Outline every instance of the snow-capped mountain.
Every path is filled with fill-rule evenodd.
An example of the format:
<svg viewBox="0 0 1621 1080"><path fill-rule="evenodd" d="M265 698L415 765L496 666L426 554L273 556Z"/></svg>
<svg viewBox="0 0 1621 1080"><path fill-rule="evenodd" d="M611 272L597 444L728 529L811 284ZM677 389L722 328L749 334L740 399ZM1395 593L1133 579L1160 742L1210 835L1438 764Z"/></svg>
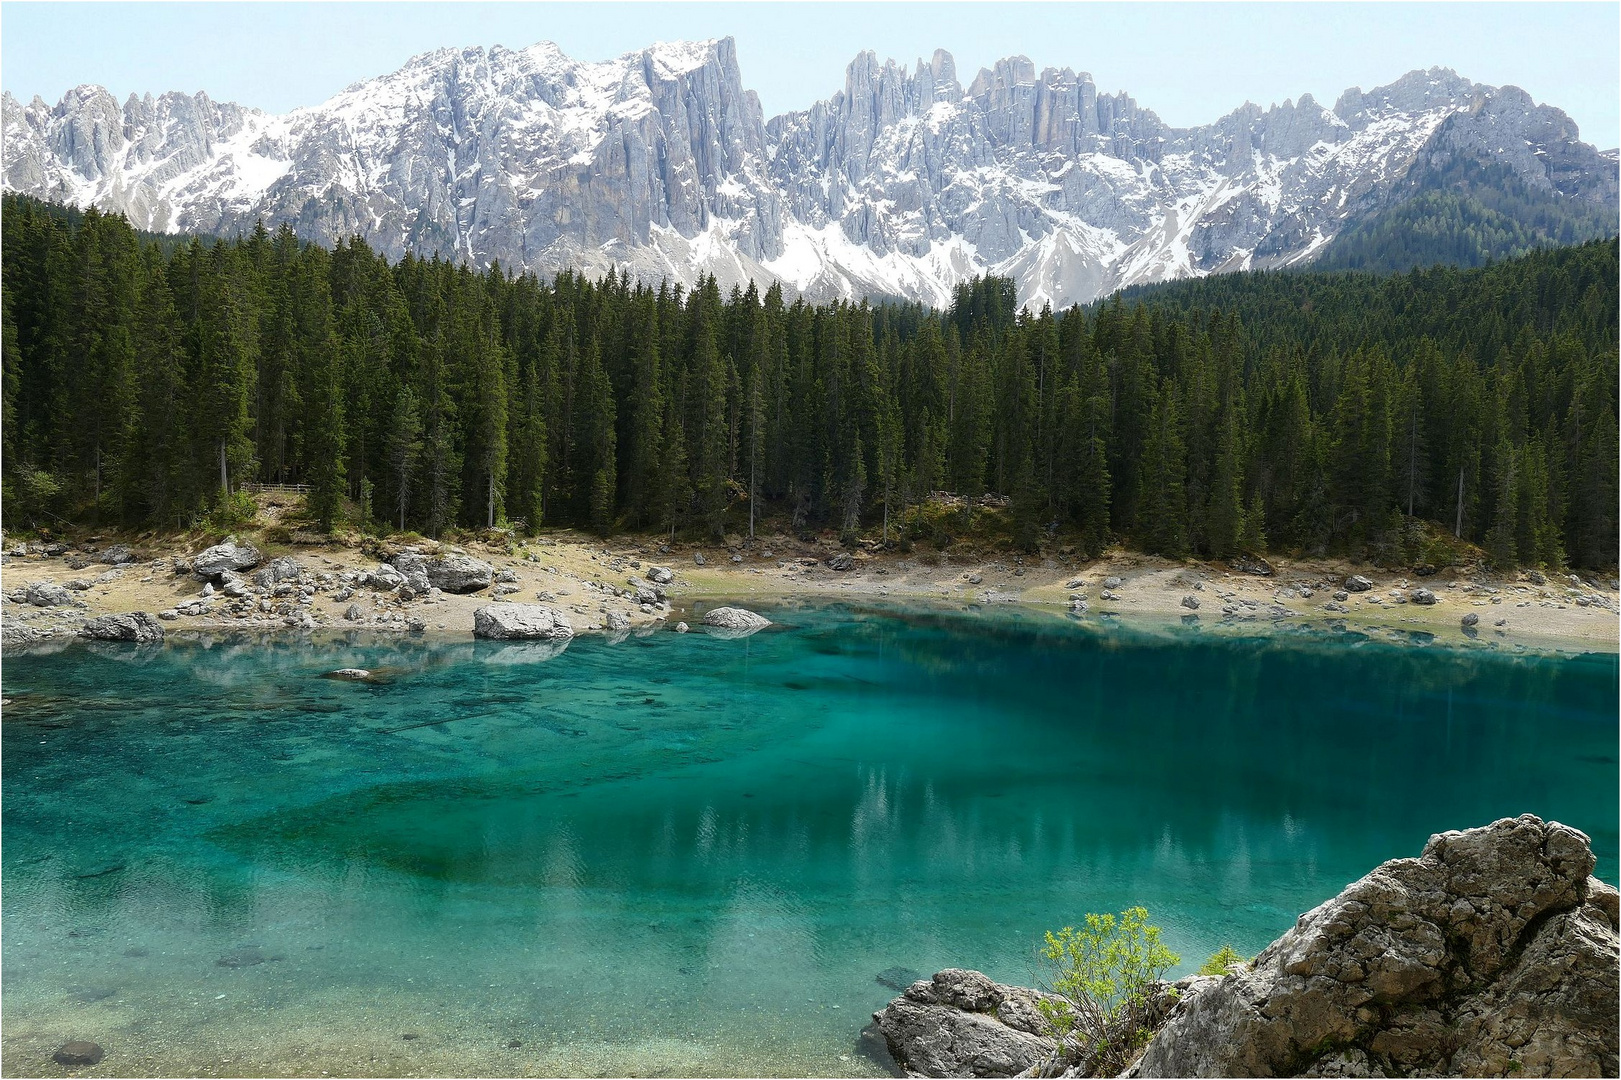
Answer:
<svg viewBox="0 0 1621 1080"><path fill-rule="evenodd" d="M1443 69L1415 72L1367 94L1351 89L1330 110L1308 96L1266 110L1247 104L1207 127L1172 129L1125 94L1099 94L1090 75L1005 58L963 88L945 51L909 70L864 52L849 65L843 89L808 110L765 120L756 94L745 89L730 38L661 45L598 64L573 61L547 42L522 50L447 49L417 57L395 73L352 86L325 103L281 116L177 93L118 102L102 87L80 86L55 105L3 96L3 186L42 198L123 211L140 228L224 234L289 221L301 236L328 243L356 233L395 258L408 250L537 270L624 268L645 280L777 281L812 297L896 296L942 305L958 282L985 272L1014 276L1026 304L1085 302L1127 285L1233 269L1292 265L1313 258L1348 221L1389 201L1415 163L1458 155L1505 164L1531 191L1603 203L1617 200L1617 161L1580 142L1570 118L1513 87L1480 86Z"/></svg>

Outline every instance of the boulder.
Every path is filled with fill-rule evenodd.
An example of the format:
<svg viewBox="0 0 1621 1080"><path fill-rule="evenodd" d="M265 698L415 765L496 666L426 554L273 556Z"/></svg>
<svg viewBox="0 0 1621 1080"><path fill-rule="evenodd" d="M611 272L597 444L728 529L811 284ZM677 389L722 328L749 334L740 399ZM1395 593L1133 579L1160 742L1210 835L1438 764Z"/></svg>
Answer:
<svg viewBox="0 0 1621 1080"><path fill-rule="evenodd" d="M116 566L136 562L136 557L131 548L125 544L114 544L104 549L98 557L98 561L110 565Z"/></svg>
<svg viewBox="0 0 1621 1080"><path fill-rule="evenodd" d="M829 569L836 571L848 571L854 568L854 560L848 552L839 552L825 560Z"/></svg>
<svg viewBox="0 0 1621 1080"><path fill-rule="evenodd" d="M1479 617L1477 613L1469 612L1462 616L1460 622L1463 627L1474 627L1478 625Z"/></svg>
<svg viewBox="0 0 1621 1080"><path fill-rule="evenodd" d="M694 552L693 556L694 564L701 567L707 564L705 558L701 552Z"/></svg>
<svg viewBox="0 0 1621 1080"><path fill-rule="evenodd" d="M1436 604L1436 597L1434 593L1427 589L1423 588L1417 588L1408 593L1408 599L1414 603L1426 606Z"/></svg>
<svg viewBox="0 0 1621 1080"><path fill-rule="evenodd" d="M649 568L648 577L654 584L663 585L669 584L673 579L673 575L671 570L665 567L659 566L653 566Z"/></svg>
<svg viewBox="0 0 1621 1080"><path fill-rule="evenodd" d="M1037 1003L1044 995L1035 990L998 984L978 971L950 969L936 973L931 980L915 982L883 1009L873 1014L873 1022L894 1061L909 1074L936 1077L1012 1077L1050 1061L1057 1054L1057 1043L1048 1036Z"/></svg>
<svg viewBox="0 0 1621 1080"><path fill-rule="evenodd" d="M1123 585L1123 579L1117 576L1110 576L1105 578L1102 584L1103 588L1111 590L1115 589Z"/></svg>
<svg viewBox="0 0 1621 1080"><path fill-rule="evenodd" d="M164 630L157 618L146 612L105 614L89 620L79 629L80 636L94 640L148 643L164 641Z"/></svg>
<svg viewBox="0 0 1621 1080"><path fill-rule="evenodd" d="M756 632L770 625L770 620L745 609L734 607L721 607L712 609L705 613L702 620L704 625L720 632L725 636L745 636Z"/></svg>
<svg viewBox="0 0 1621 1080"><path fill-rule="evenodd" d="M391 565L386 563L381 563L372 571L363 576L361 583L372 589L380 591L393 591L407 584L407 576Z"/></svg>
<svg viewBox="0 0 1621 1080"><path fill-rule="evenodd" d="M271 588L280 582L297 580L303 570L302 564L293 556L283 556L272 560L254 574L252 580L258 588Z"/></svg>
<svg viewBox="0 0 1621 1080"><path fill-rule="evenodd" d="M73 599L71 592L63 586L47 581L35 581L26 585L25 598L27 603L39 607L61 606L70 604Z"/></svg>
<svg viewBox="0 0 1621 1080"><path fill-rule="evenodd" d="M605 618L605 628L611 633L621 633L630 630L630 621L626 615L616 612L609 612Z"/></svg>
<svg viewBox="0 0 1621 1080"><path fill-rule="evenodd" d="M358 621L364 618L365 614L364 609L357 603L350 603L343 613L343 618L349 621Z"/></svg>
<svg viewBox="0 0 1621 1080"><path fill-rule="evenodd" d="M1360 575L1350 575L1343 581L1343 589L1349 592L1365 592L1371 590L1375 584L1369 579Z"/></svg>
<svg viewBox="0 0 1621 1080"><path fill-rule="evenodd" d="M689 632L689 627L687 623L683 621L679 621L674 628L674 632L683 634Z"/></svg>
<svg viewBox="0 0 1621 1080"><path fill-rule="evenodd" d="M1236 572L1257 576L1273 576L1275 570L1268 561L1258 556L1250 554L1236 556L1229 560L1229 566Z"/></svg>
<svg viewBox="0 0 1621 1080"><path fill-rule="evenodd" d="M262 556L258 549L250 543L226 542L204 550L192 560L192 570L201 577L213 577L229 570L239 571L251 569L260 563Z"/></svg>
<svg viewBox="0 0 1621 1080"><path fill-rule="evenodd" d="M495 575L494 567L490 564L461 553L451 552L429 558L413 553L402 554L393 560L394 567L407 577L407 582L416 593L423 594L435 587L445 592L464 593L479 591L491 585Z"/></svg>
<svg viewBox="0 0 1621 1080"><path fill-rule="evenodd" d="M1197 610L1200 606L1200 602L1198 598L1191 595L1185 595L1180 602L1183 607L1192 610Z"/></svg>
<svg viewBox="0 0 1621 1080"><path fill-rule="evenodd" d="M565 640L572 637L573 630L565 614L556 608L540 605L503 603L479 607L474 613L474 637L499 640Z"/></svg>
<svg viewBox="0 0 1621 1080"><path fill-rule="evenodd" d="M1229 975L1178 1002L1130 1076L1617 1075L1621 989L1621 947L1617 891L1590 876L1596 861L1585 833L1525 814L1481 828L1432 836L1419 858L1390 860L1298 920L1295 926L1260 954L1250 969Z"/></svg>

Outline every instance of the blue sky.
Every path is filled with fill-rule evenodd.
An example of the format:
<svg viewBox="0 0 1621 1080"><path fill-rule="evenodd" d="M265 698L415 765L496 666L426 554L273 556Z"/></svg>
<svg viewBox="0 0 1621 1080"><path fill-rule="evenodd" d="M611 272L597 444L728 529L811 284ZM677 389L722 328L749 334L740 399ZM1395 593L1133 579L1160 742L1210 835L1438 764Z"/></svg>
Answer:
<svg viewBox="0 0 1621 1080"><path fill-rule="evenodd" d="M1347 86L1372 88L1417 67L1445 65L1478 82L1517 85L1575 118L1585 139L1603 149L1621 142L1621 10L1617 3L1218 3L1214 4L1090 3L663 3L659 4L407 3L0 3L0 84L20 98L38 94L52 102L77 83L100 83L116 93L207 90L211 96L277 112L320 102L350 83L390 71L411 56L437 47L502 44L514 48L550 39L579 59L606 59L659 40L734 36L745 84L759 93L768 115L808 105L841 87L846 63L864 47L909 62L942 46L954 54L963 83L998 57L1022 53L1038 64L1090 71L1103 91L1125 90L1174 126L1208 123L1249 99L1264 106L1309 92L1329 106Z"/></svg>

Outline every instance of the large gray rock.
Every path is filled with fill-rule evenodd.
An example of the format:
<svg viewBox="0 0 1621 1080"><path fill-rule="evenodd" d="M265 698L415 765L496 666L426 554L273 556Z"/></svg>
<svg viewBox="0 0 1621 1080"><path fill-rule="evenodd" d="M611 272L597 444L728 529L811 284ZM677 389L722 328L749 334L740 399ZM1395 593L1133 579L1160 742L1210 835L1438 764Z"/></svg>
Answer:
<svg viewBox="0 0 1621 1080"><path fill-rule="evenodd" d="M1184 997L1131 1073L1138 1076L1455 1075L1542 1076L1617 1075L1621 1003L1617 891L1590 876L1595 862L1585 833L1527 815L1475 829L1433 836L1419 858L1389 861L1301 918L1246 970Z"/></svg>
<svg viewBox="0 0 1621 1080"><path fill-rule="evenodd" d="M702 621L705 626L719 632L720 636L746 636L771 625L770 620L745 609L734 607L719 607L710 610L704 614Z"/></svg>
<svg viewBox="0 0 1621 1080"><path fill-rule="evenodd" d="M1348 592L1365 592L1373 589L1373 581L1361 575L1350 575L1343 581L1343 588Z"/></svg>
<svg viewBox="0 0 1621 1080"><path fill-rule="evenodd" d="M301 562L293 556L283 556L272 560L254 574L251 581L259 588L270 588L281 582L298 580L303 568Z"/></svg>
<svg viewBox="0 0 1621 1080"><path fill-rule="evenodd" d="M1045 995L1033 990L999 984L977 971L949 969L936 973L931 980L915 982L872 1018L895 1062L912 1075L935 1077L1011 1077L1047 1062L1057 1054L1057 1043L1048 1036L1037 1003Z"/></svg>
<svg viewBox="0 0 1621 1080"><path fill-rule="evenodd" d="M563 640L572 637L573 630L565 614L558 609L550 606L500 603L480 607L474 611L474 636L480 638L502 640Z"/></svg>
<svg viewBox="0 0 1621 1080"><path fill-rule="evenodd" d="M240 571L250 569L258 565L263 556L251 543L228 541L204 550L192 560L193 572L202 577L214 577L226 571Z"/></svg>
<svg viewBox="0 0 1621 1080"><path fill-rule="evenodd" d="M68 588L49 581L35 581L26 585L25 598L27 603L38 607L64 606L73 602L73 596Z"/></svg>
<svg viewBox="0 0 1621 1080"><path fill-rule="evenodd" d="M401 554L393 560L394 567L404 575L411 586L417 593L426 593L430 587L437 587L445 592L462 593L478 591L491 585L495 572L492 565L467 555L452 552L430 557L412 553Z"/></svg>
<svg viewBox="0 0 1621 1080"><path fill-rule="evenodd" d="M89 620L78 631L82 637L95 640L147 643L164 641L164 629L155 616L145 612L105 614Z"/></svg>

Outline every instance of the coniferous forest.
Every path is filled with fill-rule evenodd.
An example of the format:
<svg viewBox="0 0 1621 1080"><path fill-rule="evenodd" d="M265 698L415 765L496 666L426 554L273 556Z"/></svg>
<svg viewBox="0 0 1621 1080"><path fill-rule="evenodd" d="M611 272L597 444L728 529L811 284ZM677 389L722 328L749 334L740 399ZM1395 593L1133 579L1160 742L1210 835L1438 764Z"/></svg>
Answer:
<svg viewBox="0 0 1621 1080"><path fill-rule="evenodd" d="M409 256L392 265L356 239L330 250L300 242L287 227L226 241L143 237L120 218L7 196L3 207L4 519L14 529L82 522L179 529L225 517L247 483L302 483L317 523L440 533L495 524L665 531L704 537L745 530L763 513L794 527L902 538L931 492L999 496L1022 547L1060 533L1089 555L1114 542L1169 556L1291 551L1411 559L1418 535L1443 532L1483 546L1497 565L1613 567L1618 559L1617 242L1611 238L1473 269L1232 275L1163 285L1066 313L1020 313L1010 281L990 277L961 287L946 313L910 305L789 302L778 289L721 292L712 279L689 291L564 273L553 281Z"/></svg>

